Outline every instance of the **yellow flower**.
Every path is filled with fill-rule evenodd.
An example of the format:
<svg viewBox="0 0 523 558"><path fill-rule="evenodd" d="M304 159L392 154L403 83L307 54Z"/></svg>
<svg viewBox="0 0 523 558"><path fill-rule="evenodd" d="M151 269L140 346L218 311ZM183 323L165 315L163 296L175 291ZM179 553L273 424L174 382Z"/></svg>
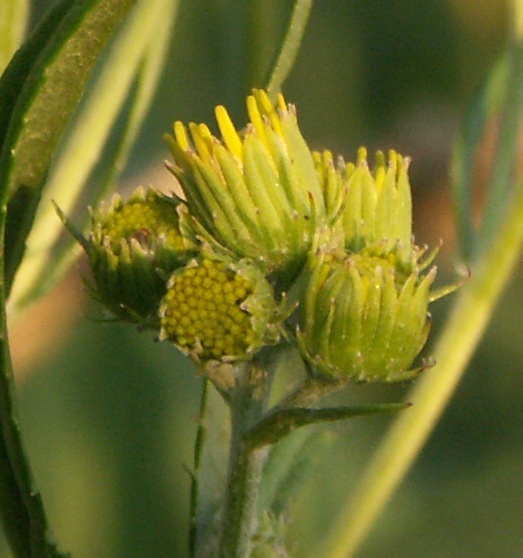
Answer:
<svg viewBox="0 0 523 558"><path fill-rule="evenodd" d="M195 360L220 360L224 361L247 358L266 344L271 344L277 341L279 336L277 330L272 324L274 317L275 305L271 287L256 268L242 263L234 264L207 258L200 260L193 260L185 268L174 273L170 280L160 308L161 324L160 339L168 339Z"/></svg>
<svg viewBox="0 0 523 558"><path fill-rule="evenodd" d="M275 109L264 91L256 91L246 99L250 122L243 133L237 132L225 108L219 105L214 111L223 140L215 138L205 124L189 124L190 137L181 121L174 124L174 136L166 136L175 161L170 168L182 187L196 231L212 245L220 245L236 258L252 258L270 275L286 282L293 278L303 265L317 230L325 224L327 215L322 188L313 157L299 130L295 108L285 104L283 96L279 95Z"/></svg>

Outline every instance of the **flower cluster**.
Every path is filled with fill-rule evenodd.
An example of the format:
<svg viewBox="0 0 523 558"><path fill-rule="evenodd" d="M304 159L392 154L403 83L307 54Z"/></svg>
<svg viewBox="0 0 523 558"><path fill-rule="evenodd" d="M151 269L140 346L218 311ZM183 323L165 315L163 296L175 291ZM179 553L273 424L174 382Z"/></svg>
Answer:
<svg viewBox="0 0 523 558"><path fill-rule="evenodd" d="M409 369L425 343L430 325L427 308L434 295L429 291L437 272L412 239L411 200L407 159L394 152L376 154L373 169L369 166L366 150L360 149L356 162L347 164L328 151L312 152L301 135L294 106L288 105L280 94L274 107L264 91L255 91L246 99L249 122L242 132L237 131L224 107L218 106L215 112L221 139L214 136L206 125L174 123L173 135L165 136L175 161L167 165L184 193L179 197L140 190L125 203L117 196L108 209L93 212L90 236L80 239L89 256L98 296L117 317L137 322L143 320L158 330L161 339L167 339L195 359L223 361L246 359L264 346L277 343L281 337L295 343L318 377L350 378L359 381L399 381L413 376L417 369ZM282 311L289 290L296 304Z"/></svg>

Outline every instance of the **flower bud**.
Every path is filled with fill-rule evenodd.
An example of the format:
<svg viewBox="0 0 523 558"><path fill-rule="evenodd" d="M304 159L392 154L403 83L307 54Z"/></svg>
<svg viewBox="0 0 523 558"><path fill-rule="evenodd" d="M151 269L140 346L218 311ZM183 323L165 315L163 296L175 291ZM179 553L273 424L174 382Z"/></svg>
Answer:
<svg viewBox="0 0 523 558"><path fill-rule="evenodd" d="M344 378L360 381L374 381L391 382L409 379L420 370L408 370L425 343L430 329L430 322L427 311L431 297L429 291L437 270L433 268L423 276L418 269L407 275L398 267L394 256L380 257L363 252L340 256L333 253L318 256L311 271L301 312L298 330L298 340L302 353L322 374L339 379Z"/></svg>
<svg viewBox="0 0 523 558"><path fill-rule="evenodd" d="M185 264L195 252L195 245L181 234L176 202L154 190L138 188L126 203L118 195L114 196L108 209L99 208L92 213L92 229L87 239L82 242L88 254L95 283L95 294L115 316L126 321L139 322L155 317L159 302L165 292L166 279L174 269Z"/></svg>
<svg viewBox="0 0 523 558"><path fill-rule="evenodd" d="M375 167L371 172L368 165L366 149L360 148L356 164L346 164L340 159L337 168L339 183L344 199L340 222L343 233L345 250L352 252L359 252L365 250L378 256L394 255L397 265L405 267L407 272L412 272L416 263L417 251L413 244L412 235L412 207L411 192L408 174L409 159L404 158L394 151L390 151L387 162L382 152L376 152Z"/></svg>
<svg viewBox="0 0 523 558"><path fill-rule="evenodd" d="M256 91L246 99L250 122L243 133L237 132L224 107L218 105L215 114L223 140L218 140L205 125L189 124L190 138L184 125L180 122L174 123L174 136L166 136L175 161L169 168L178 180L183 191L198 234L213 245L220 245L237 258L250 258L258 262L263 270L279 279L293 277L304 263L317 229L325 223L326 211L322 188L313 157L300 132L294 106L285 104L283 96L278 97L277 108L273 107L264 91Z"/></svg>
<svg viewBox="0 0 523 558"><path fill-rule="evenodd" d="M278 339L277 327L273 324L276 309L272 289L259 270L253 266L242 263L235 264L208 258L201 260L193 260L184 268L175 272L169 280L168 288L160 308L161 326L160 339L167 339L195 360L214 360L229 361L247 358L266 344L274 344Z"/></svg>

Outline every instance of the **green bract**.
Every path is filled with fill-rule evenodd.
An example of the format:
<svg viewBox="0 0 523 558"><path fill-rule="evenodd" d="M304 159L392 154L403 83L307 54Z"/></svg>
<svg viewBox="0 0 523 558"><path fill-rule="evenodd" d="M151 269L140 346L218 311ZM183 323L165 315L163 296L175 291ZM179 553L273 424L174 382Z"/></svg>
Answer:
<svg viewBox="0 0 523 558"><path fill-rule="evenodd" d="M160 339L168 339L196 360L228 360L245 359L265 345L276 343L279 337L276 327L272 324L276 310L272 288L257 268L241 262L235 264L208 258L193 260L184 268L174 273L169 281L167 292L160 307L161 325Z"/></svg>
<svg viewBox="0 0 523 558"><path fill-rule="evenodd" d="M413 245L412 228L412 207L411 192L408 174L409 159L403 157L394 151L389 151L388 162L381 151L376 153L374 169L369 169L366 149L361 148L358 153L357 163L345 163L340 157L335 165L330 151L313 153L317 170L322 182L327 205L332 213L337 213L337 227L340 243L347 251L354 252L366 251L385 256L393 254L398 264L404 266L407 271L412 271L416 263L417 248Z"/></svg>
<svg viewBox="0 0 523 558"><path fill-rule="evenodd" d="M345 237L345 249L352 251L359 251L366 247L381 255L395 254L399 263L413 266L415 262L415 252L412 241L412 212L411 191L408 176L409 161L392 150L389 154L388 164L381 152L377 152L375 167L372 173L369 169L364 148L359 150L357 165L349 164L341 169L342 182L347 185L346 201L342 216L342 224Z"/></svg>
<svg viewBox="0 0 523 558"><path fill-rule="evenodd" d="M297 123L295 108L291 105L287 106L281 94L275 110L264 91L256 91L246 99L250 122L241 136L235 129L224 107L218 105L215 114L224 141L217 140L205 125L189 124L192 141L188 137L185 126L180 122L174 123L174 136L166 136L176 163L169 168L179 181L197 232L212 245L219 245L238 258L248 257L256 261L264 271L286 283L294 277L304 263L317 229L325 224L327 216L323 192L312 154L302 136Z"/></svg>
<svg viewBox="0 0 523 558"><path fill-rule="evenodd" d="M437 272L434 267L423 277L416 271L407 276L397 270L392 260L363 253L350 253L341 258L331 254L318 257L310 274L304 303L301 310L298 338L303 354L319 371L336 378L348 378L358 381L401 381L413 377L419 370L408 369L424 345L430 329L430 322L427 311L430 300L429 290Z"/></svg>
<svg viewBox="0 0 523 558"><path fill-rule="evenodd" d="M125 203L118 195L114 196L108 209L100 208L92 213L92 228L88 238L81 241L88 255L95 284L96 295L115 316L128 321L137 322L150 319L154 323L159 302L165 292L166 279L174 269L184 265L195 252L195 245L181 234L176 202L154 190L138 188Z"/></svg>

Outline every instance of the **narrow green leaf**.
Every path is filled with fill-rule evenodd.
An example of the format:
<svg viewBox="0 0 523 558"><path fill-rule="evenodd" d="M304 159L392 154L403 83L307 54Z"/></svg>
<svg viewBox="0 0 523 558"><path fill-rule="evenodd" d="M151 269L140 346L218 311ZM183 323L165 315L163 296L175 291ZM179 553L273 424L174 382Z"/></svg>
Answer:
<svg viewBox="0 0 523 558"><path fill-rule="evenodd" d="M320 432L310 429L301 429L275 444L271 450L263 472L263 476L258 505L260 512L269 510L277 507L280 511L288 500L282 493L285 485L293 475L297 467L302 468L299 464L305 461L310 462L314 454L319 454L318 446L323 447L328 443L331 436L326 431Z"/></svg>
<svg viewBox="0 0 523 558"><path fill-rule="evenodd" d="M13 468L6 450L5 444L0 444L0 493L1 497L0 516L5 536L10 547L15 557L30 555L30 541L28 536L19 536L30 532L30 521L25 507L23 503L23 499L18 489L17 480Z"/></svg>
<svg viewBox="0 0 523 558"><path fill-rule="evenodd" d="M521 114L523 106L523 40L510 46L507 53L508 61L508 71L502 108L499 115L500 123L493 168L490 179L478 239L478 250L482 251L490 246L492 239L506 215L513 202L516 179L515 175L518 158L518 151L521 127Z"/></svg>
<svg viewBox="0 0 523 558"><path fill-rule="evenodd" d="M0 78L0 149L3 150L10 122L18 102L22 94L24 85L34 65L51 37L58 27L70 8L70 3L64 0L54 6L47 16L37 27L12 59ZM5 177L0 184L0 198L5 199L7 184Z"/></svg>
<svg viewBox="0 0 523 558"><path fill-rule="evenodd" d="M389 404L346 406L327 408L280 408L271 412L251 429L245 436L246 442L252 445L253 449L269 444L273 444L300 427L322 422L332 422L362 416L395 412L409 407L410 403L391 403Z"/></svg>
<svg viewBox="0 0 523 558"><path fill-rule="evenodd" d="M478 146L484 134L486 125L496 112L498 112L506 90L508 70L508 59L504 55L489 73L475 96L471 101L455 144L451 165L452 187L460 253L464 260L469 260L474 250L475 236L472 217L473 189L473 183Z"/></svg>
<svg viewBox="0 0 523 558"><path fill-rule="evenodd" d="M56 217L51 201L55 201L66 214L71 214L77 203L95 205L113 183L125 163L134 140L152 100L168 48L178 3L167 0L140 0L97 68L96 79L92 82L70 125L61 140L53 159L41 202L30 234L27 240L27 248L10 297L10 314L18 313L31 301L47 291L61 276L77 253L76 245L71 236L61 239L64 227ZM105 172L98 188L91 191L88 197L82 195L95 165L101 158L104 162ZM124 104L128 108L118 138L114 138L109 158L103 156L108 137L116 122L121 116L121 108ZM48 271L52 260L52 272Z"/></svg>
<svg viewBox="0 0 523 558"><path fill-rule="evenodd" d="M73 3L63 2L49 17L54 21L58 14L60 21L56 26L47 19L42 26L52 30L49 38L28 74L11 116L0 156L0 189L2 206L8 196L5 247L5 273L8 292L24 251L25 240L30 229L54 151L64 129L84 90L85 84L98 58L112 35L137 0L80 0ZM27 57L27 52L22 50L21 57ZM44 43L44 37L40 37L40 43Z"/></svg>
<svg viewBox="0 0 523 558"><path fill-rule="evenodd" d="M296 0L287 31L275 60L272 66L272 71L266 87L269 96L273 102L280 91L285 80L288 76L293 66L297 56L313 4L313 0Z"/></svg>
<svg viewBox="0 0 523 558"><path fill-rule="evenodd" d="M271 504L271 509L276 517L281 516L291 503L292 499L297 496L309 479L318 463L320 459L328 454L331 445L334 439L334 433L326 431L317 431L311 433L302 446L299 453L295 456L295 460L291 463L286 475L282 477Z"/></svg>
<svg viewBox="0 0 523 558"><path fill-rule="evenodd" d="M1 454L7 458L0 460L1 493L0 500L4 503L1 518L15 557L44 556L51 558L62 556L52 543L41 498L34 485L28 461L24 451L16 408L6 322L5 302L15 270L23 252L25 237L30 228L54 149L66 124L82 93L84 84L97 58L114 31L134 4L131 0L86 0L75 2L63 2L57 5L11 62L0 82L0 139L1 143L0 164L0 247L4 255L0 262L0 297L0 414ZM6 224L6 204L9 200L9 222ZM4 244L6 231L9 242Z"/></svg>

